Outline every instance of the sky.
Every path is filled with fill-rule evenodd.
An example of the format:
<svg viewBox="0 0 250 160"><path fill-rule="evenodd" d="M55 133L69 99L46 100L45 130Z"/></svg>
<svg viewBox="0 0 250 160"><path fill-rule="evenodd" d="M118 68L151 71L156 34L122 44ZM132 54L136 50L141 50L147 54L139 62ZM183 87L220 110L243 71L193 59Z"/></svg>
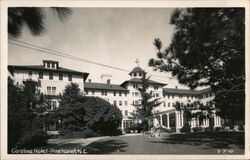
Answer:
<svg viewBox="0 0 250 160"><path fill-rule="evenodd" d="M149 75L153 74L159 76L151 76L152 80L166 83L168 88L172 88L178 85L180 89L186 86L180 86L175 78L172 78L170 74L166 73L153 71L153 68L148 66L148 62L150 58L156 58L156 50L152 42L156 37L161 39L165 48L169 45L174 32L174 26L169 24L170 19L173 9L167 8L73 8L72 16L66 21L61 23L55 15L50 10L46 9L46 20L45 20L47 31L44 35L37 37L32 36L25 28L22 35L18 40L29 43L49 49L61 52L92 61L128 70L132 70L136 65L135 60L139 59L139 66L147 71ZM112 74L111 83L116 84L120 84L130 78L127 72L87 63L61 57L9 44L8 47L8 63L11 65L41 65L43 60L52 60L59 61L59 65L66 68L89 73L89 78L94 82L101 82L101 74Z"/></svg>

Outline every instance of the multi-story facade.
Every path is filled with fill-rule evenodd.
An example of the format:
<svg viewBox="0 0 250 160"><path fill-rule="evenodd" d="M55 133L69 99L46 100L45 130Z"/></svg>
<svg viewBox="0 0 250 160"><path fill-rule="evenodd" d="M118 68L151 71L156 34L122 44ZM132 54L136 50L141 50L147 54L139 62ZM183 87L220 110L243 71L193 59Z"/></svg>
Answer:
<svg viewBox="0 0 250 160"><path fill-rule="evenodd" d="M112 84L109 78L106 83L85 82L89 74L84 72L81 72L60 67L58 61L44 60L43 65L27 66L16 66L12 65L8 66L9 71L16 81L22 82L23 80L30 79L39 82L40 90L45 94L51 96L51 110L59 106L58 98L58 94L63 92L66 85L72 82L78 84L82 92L87 96L96 96L102 98L107 101L116 106L121 110L123 117L121 125L122 130L135 122L135 118L131 115L136 111L135 106L139 104L141 98L138 90L141 86L141 80L144 70L138 66L136 67L129 73L130 79L125 81L121 84ZM153 98L159 98L162 103L153 110L154 115L153 122L154 126L163 125L169 128L176 128L177 132L186 123L190 123L192 128L200 126L205 127L211 126L216 127L221 126L223 120L215 114L211 119L200 119L194 118L189 122L186 120L183 112L177 111L174 105L178 102L182 105L196 101L204 104L213 99L214 95L209 88L201 90L193 90L173 88L166 88L166 84L150 80L148 82L148 91L152 91Z"/></svg>
<svg viewBox="0 0 250 160"><path fill-rule="evenodd" d="M38 86L40 91L48 97L50 101L50 105L48 107L48 111L52 111L53 110L59 106L59 99L58 95L63 92L64 89L66 85L72 82L78 84L81 91L83 92L84 90L84 83L87 78L89 74L84 72L81 72L64 68L59 66L59 62L50 60L44 60L42 65L28 65L24 66L10 65L9 64L8 69L11 74L14 78L17 83L18 81L21 85L23 81L29 79L38 82ZM52 130L56 130L56 122L50 124L49 129Z"/></svg>

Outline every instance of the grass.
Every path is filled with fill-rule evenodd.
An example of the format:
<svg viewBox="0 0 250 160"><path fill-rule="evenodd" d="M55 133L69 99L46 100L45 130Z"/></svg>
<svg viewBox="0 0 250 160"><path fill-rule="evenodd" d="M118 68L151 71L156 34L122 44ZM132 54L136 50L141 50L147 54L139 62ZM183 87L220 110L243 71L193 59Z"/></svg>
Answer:
<svg viewBox="0 0 250 160"><path fill-rule="evenodd" d="M149 138L141 136L114 137L103 139L99 141L94 142L89 145L85 147L89 154L218 154L218 150L229 150L234 152L232 153L223 153L226 154L244 154L244 132L195 132L197 133L172 134L166 137L156 138Z"/></svg>

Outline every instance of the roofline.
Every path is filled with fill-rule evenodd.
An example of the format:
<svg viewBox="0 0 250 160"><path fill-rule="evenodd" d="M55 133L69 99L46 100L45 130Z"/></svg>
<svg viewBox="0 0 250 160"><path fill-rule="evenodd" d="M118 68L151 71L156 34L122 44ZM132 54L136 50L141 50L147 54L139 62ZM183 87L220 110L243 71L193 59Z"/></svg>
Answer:
<svg viewBox="0 0 250 160"><path fill-rule="evenodd" d="M200 90L196 90L182 89L167 88L163 88L163 92L167 92L165 91L166 89L170 89L174 91L175 90L182 90L196 92L194 93L174 93L175 94L190 95L199 95L205 93L206 93L207 90L212 91L210 87L206 88ZM168 92L168 93L172 93L174 92Z"/></svg>
<svg viewBox="0 0 250 160"><path fill-rule="evenodd" d="M166 86L167 84L159 82L154 82L156 83L149 82L149 84L161 84L162 86ZM130 80L126 80L128 81L124 81L120 86L122 86L126 84L126 83L130 83ZM139 83L140 84L142 82L132 82L135 83ZM151 81L152 81L152 80L151 79Z"/></svg>
<svg viewBox="0 0 250 160"><path fill-rule="evenodd" d="M119 91L127 91L128 93L128 89L124 88L120 85L116 84L110 84L111 86L114 85L122 87L124 89L120 89L106 88L94 88L88 87L90 88L86 87L86 83L91 84L98 84L109 85L105 83L96 83L90 82L92 83L86 82L84 86L84 89L91 89L100 90L104 90Z"/></svg>
<svg viewBox="0 0 250 160"><path fill-rule="evenodd" d="M71 70L72 71L63 71L56 69L39 68L33 68L33 66L20 66L12 65L8 65L8 69L13 76L13 71L16 69L20 69L29 70L29 69L41 71L48 71L48 72L50 71L62 73L70 73L79 75L83 75L84 81L85 82L89 74L90 73L76 71L74 70L68 69ZM42 68L42 65L38 65L36 66L41 66ZM63 69L67 69L68 68L61 68Z"/></svg>

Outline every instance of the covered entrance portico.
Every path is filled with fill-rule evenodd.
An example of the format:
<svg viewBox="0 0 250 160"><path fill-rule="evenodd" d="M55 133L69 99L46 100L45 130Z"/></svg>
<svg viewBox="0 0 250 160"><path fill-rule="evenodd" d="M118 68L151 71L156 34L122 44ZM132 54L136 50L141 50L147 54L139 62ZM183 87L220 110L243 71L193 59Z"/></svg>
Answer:
<svg viewBox="0 0 250 160"><path fill-rule="evenodd" d="M153 120L153 125L156 126L164 126L168 129L176 128L176 132L180 132L180 130L184 125L184 112L182 111L177 111L174 109L165 111L161 112L158 112L154 113Z"/></svg>

